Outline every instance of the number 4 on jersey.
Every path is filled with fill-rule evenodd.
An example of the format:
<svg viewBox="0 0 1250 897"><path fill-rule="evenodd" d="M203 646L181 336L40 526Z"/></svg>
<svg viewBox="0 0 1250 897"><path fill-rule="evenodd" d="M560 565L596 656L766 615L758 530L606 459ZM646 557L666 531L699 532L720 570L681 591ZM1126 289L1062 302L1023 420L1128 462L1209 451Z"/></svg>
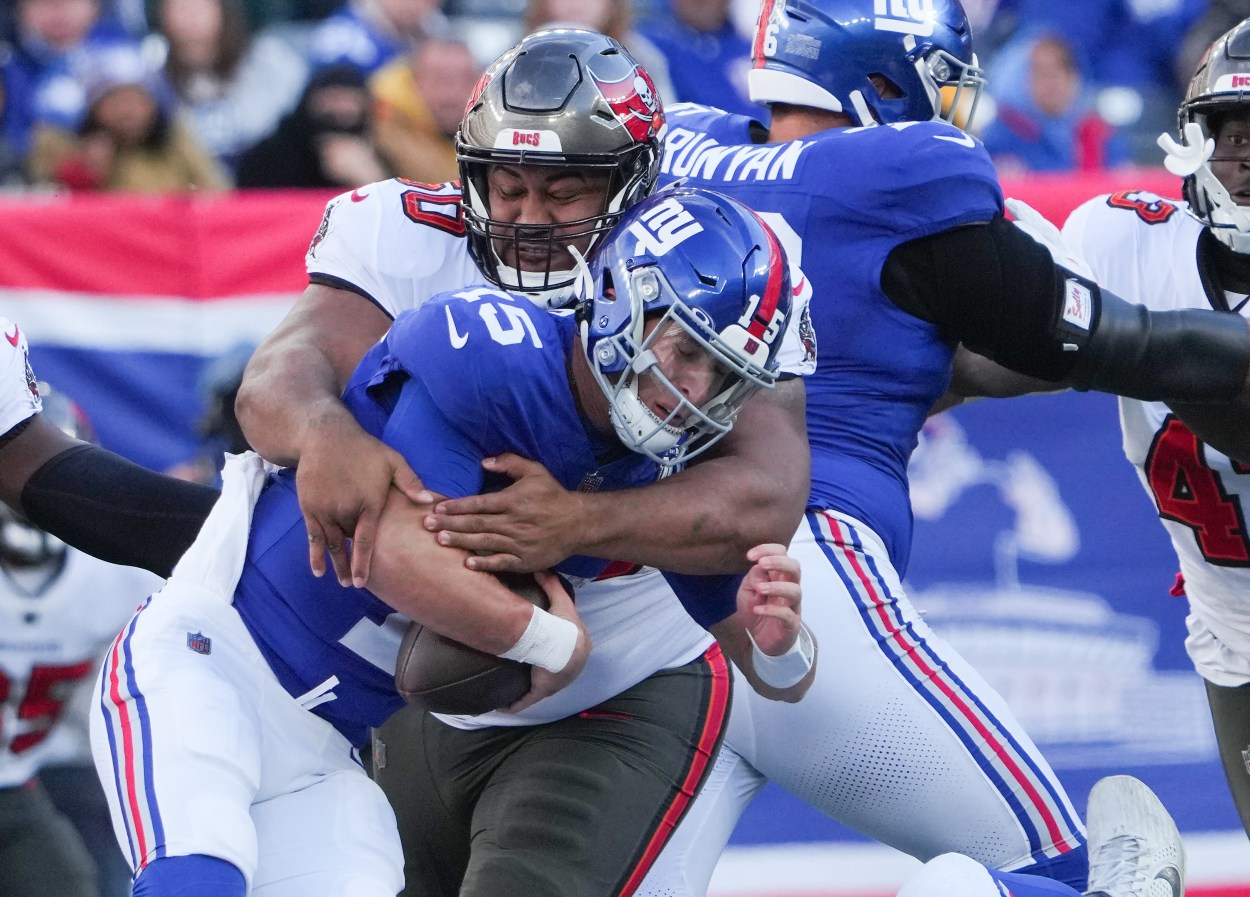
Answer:
<svg viewBox="0 0 1250 897"><path fill-rule="evenodd" d="M1218 473L1207 464L1203 456L1203 443L1180 421L1170 414L1156 436L1146 460L1144 469L1161 517L1178 522L1192 529L1202 555L1208 563L1223 566L1250 566L1250 550L1243 510L1238 496L1227 493ZM1238 473L1250 471L1238 469Z"/></svg>

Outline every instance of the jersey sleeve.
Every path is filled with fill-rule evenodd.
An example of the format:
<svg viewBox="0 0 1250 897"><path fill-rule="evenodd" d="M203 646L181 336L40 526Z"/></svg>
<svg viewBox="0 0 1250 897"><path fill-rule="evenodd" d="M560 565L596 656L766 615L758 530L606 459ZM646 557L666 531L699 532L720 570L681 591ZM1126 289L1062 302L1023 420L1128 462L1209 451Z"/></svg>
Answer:
<svg viewBox="0 0 1250 897"><path fill-rule="evenodd" d="M304 259L310 281L355 292L375 303L392 318L442 289L480 280L465 253L459 189L452 183L437 185L416 185L393 179L364 186L330 199ZM444 274L453 278L449 285Z"/></svg>
<svg viewBox="0 0 1250 897"><path fill-rule="evenodd" d="M42 407L34 374L29 361L28 347L25 335L16 324L0 316L0 330L3 334L0 344L0 441L17 426L41 411Z"/></svg>
<svg viewBox="0 0 1250 897"><path fill-rule="evenodd" d="M664 572L663 575L689 615L701 626L706 629L732 615L737 609L737 590L743 579L743 574L730 574L701 576Z"/></svg>

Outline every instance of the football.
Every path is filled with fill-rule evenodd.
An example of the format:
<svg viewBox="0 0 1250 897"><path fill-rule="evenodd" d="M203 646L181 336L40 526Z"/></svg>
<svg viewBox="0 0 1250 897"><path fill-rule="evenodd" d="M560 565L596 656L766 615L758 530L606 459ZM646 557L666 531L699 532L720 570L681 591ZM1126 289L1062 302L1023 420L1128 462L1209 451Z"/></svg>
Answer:
<svg viewBox="0 0 1250 897"><path fill-rule="evenodd" d="M529 690L531 665L501 658L469 647L412 622L404 636L398 653L395 676L396 689L408 702L435 713L474 715L504 707L516 701ZM547 609L550 601L532 574L505 574L498 574L504 585L542 609Z"/></svg>

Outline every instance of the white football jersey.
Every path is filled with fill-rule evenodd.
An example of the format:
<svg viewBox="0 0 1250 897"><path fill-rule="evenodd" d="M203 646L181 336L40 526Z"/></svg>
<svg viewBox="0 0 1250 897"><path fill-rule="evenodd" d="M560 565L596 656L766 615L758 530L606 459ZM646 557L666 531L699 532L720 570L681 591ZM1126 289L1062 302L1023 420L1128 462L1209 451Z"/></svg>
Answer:
<svg viewBox="0 0 1250 897"><path fill-rule="evenodd" d="M65 718L66 705L84 683L93 683L103 653L146 597L160 586L162 579L146 571L109 564L70 548L61 573L38 590L0 568L0 788L15 787L30 779L45 763L84 755L85 727Z"/></svg>
<svg viewBox="0 0 1250 897"><path fill-rule="evenodd" d="M1179 559L1191 612L1186 647L1199 673L1217 685L1236 686L1250 682L1250 537L1245 516L1250 507L1250 470L1200 441L1163 403L1119 399L1124 450L1156 506ZM1153 310L1212 309L1196 265L1196 244L1204 226L1187 213L1185 204L1140 191L1129 191L1091 199L1073 212L1064 228L1065 241L1090 265L1098 282L1125 300L1140 303Z"/></svg>
<svg viewBox="0 0 1250 897"><path fill-rule="evenodd" d="M418 307L439 293L488 282L471 257L462 214L460 187L454 182L432 185L393 179L364 186L330 200L305 258L310 280L359 292L372 300L393 319L402 310ZM816 344L806 309L813 290L799 269L791 267L792 283L797 286L791 318L778 355L781 371L803 377L816 369Z"/></svg>
<svg viewBox="0 0 1250 897"><path fill-rule="evenodd" d="M25 335L16 324L0 316L0 332L3 336L0 340L0 438L15 426L41 411L41 402L36 388L34 375L29 363L27 342Z"/></svg>

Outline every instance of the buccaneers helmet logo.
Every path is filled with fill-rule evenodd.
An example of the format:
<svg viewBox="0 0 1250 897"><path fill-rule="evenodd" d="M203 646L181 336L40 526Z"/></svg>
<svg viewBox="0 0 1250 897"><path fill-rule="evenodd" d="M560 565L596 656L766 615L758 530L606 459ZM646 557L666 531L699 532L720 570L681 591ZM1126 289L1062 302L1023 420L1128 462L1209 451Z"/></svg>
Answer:
<svg viewBox="0 0 1250 897"><path fill-rule="evenodd" d="M595 82L601 94L634 140L641 142L656 138L663 132L665 119L656 90L649 74L643 69L637 66L623 78L617 81L605 81L595 78Z"/></svg>

